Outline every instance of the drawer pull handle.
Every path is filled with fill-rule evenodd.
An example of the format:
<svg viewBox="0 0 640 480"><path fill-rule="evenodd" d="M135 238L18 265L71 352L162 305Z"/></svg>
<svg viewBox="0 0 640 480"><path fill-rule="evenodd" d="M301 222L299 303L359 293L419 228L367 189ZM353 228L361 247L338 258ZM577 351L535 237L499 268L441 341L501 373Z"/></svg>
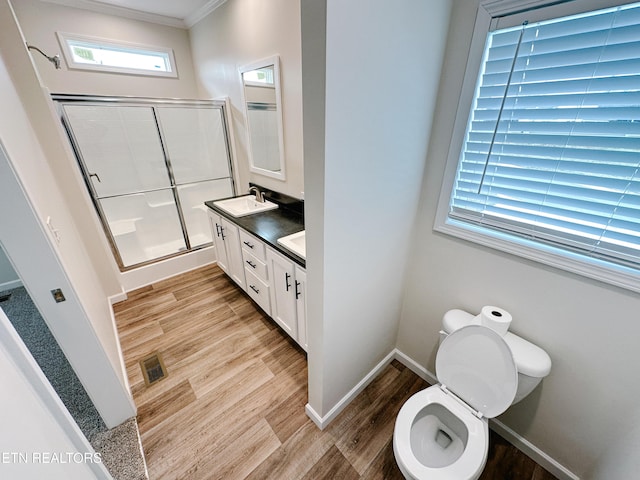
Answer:
<svg viewBox="0 0 640 480"><path fill-rule="evenodd" d="M246 260L246 263L253 268L256 269L256 264L255 264L248 260Z"/></svg>
<svg viewBox="0 0 640 480"><path fill-rule="evenodd" d="M216 234L219 238L220 236L220 228L221 228L219 224L216 221L215 227L216 225Z"/></svg>
<svg viewBox="0 0 640 480"><path fill-rule="evenodd" d="M295 283L295 297L297 301L302 293L298 288L301 284L302 283L296 280Z"/></svg>
<svg viewBox="0 0 640 480"><path fill-rule="evenodd" d="M252 249L254 249L254 245L249 242L245 241L242 242L248 247Z"/></svg>
<svg viewBox="0 0 640 480"><path fill-rule="evenodd" d="M291 286L289 280L291 277L291 275L286 272L285 273L285 281L286 291L288 292Z"/></svg>
<svg viewBox="0 0 640 480"><path fill-rule="evenodd" d="M257 294L259 294L259 289L257 289L254 285L250 285L250 288Z"/></svg>

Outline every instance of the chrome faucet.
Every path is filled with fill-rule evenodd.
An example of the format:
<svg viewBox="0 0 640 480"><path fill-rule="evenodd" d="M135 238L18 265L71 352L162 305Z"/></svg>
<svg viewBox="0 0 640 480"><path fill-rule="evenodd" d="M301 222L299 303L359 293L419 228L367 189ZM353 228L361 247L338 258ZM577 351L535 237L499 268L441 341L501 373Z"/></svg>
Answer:
<svg viewBox="0 0 640 480"><path fill-rule="evenodd" d="M265 201L263 192L262 192L255 186L251 186L249 189L249 193L252 193L250 192L255 191L255 199L257 202L264 203L264 201Z"/></svg>

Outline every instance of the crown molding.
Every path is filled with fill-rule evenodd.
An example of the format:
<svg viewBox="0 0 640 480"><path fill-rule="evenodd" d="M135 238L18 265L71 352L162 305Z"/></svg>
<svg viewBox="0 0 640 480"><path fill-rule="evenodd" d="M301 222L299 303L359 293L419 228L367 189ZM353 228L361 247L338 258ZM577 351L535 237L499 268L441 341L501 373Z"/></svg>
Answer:
<svg viewBox="0 0 640 480"><path fill-rule="evenodd" d="M209 0L205 5L191 13L185 17L184 22L187 28L190 28L226 2L228 0Z"/></svg>
<svg viewBox="0 0 640 480"><path fill-rule="evenodd" d="M82 9L104 14L123 17L172 27L184 29L188 28L186 22L181 19L173 17L141 11L119 6L107 4L94 0L41 0L39 1L75 8Z"/></svg>

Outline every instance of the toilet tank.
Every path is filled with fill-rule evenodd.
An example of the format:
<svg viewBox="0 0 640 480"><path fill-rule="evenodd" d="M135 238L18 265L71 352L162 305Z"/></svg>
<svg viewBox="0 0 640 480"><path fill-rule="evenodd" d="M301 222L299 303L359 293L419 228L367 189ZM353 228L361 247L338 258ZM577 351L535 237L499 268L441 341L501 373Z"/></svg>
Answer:
<svg viewBox="0 0 640 480"><path fill-rule="evenodd" d="M518 386L513 404L517 403L531 393L531 392L550 371L551 367L551 360L549 356L543 349L508 331L503 337L510 348L518 371ZM440 336L441 341L449 334L467 325L480 324L475 315L458 309L446 312L443 318Z"/></svg>

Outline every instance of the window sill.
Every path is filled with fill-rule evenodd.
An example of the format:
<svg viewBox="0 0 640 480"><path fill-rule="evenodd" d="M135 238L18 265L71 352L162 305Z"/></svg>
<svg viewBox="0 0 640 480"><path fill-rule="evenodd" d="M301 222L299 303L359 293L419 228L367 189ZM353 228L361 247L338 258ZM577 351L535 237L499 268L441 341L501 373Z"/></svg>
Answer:
<svg viewBox="0 0 640 480"><path fill-rule="evenodd" d="M640 293L640 272L630 268L609 263L605 261L588 257L543 244L505 234L455 220L448 219L444 222L437 222L433 230L530 260L625 289Z"/></svg>

